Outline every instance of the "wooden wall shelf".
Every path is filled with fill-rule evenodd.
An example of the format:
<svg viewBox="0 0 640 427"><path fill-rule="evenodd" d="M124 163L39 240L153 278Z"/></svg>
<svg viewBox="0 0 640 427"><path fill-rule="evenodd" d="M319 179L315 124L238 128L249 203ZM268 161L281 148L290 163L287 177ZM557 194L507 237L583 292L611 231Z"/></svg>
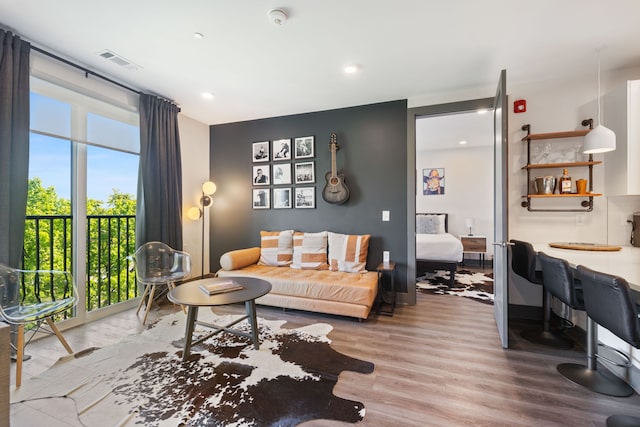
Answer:
<svg viewBox="0 0 640 427"><path fill-rule="evenodd" d="M522 170L529 169L536 169L557 168L576 167L596 165L602 163L602 161L587 161L585 162L572 162L560 163L538 164L530 164L526 165L521 168Z"/></svg>
<svg viewBox="0 0 640 427"><path fill-rule="evenodd" d="M527 186L531 186L531 170L538 169L568 168L571 167L584 167L588 168L588 193L582 194L575 193L565 194L528 194L524 196L521 206L527 208L528 211L547 212L591 212L593 209L593 197L602 196L602 194L592 192L593 175L592 170L593 166L602 163L601 161L594 161L590 153L588 161L536 164L531 164L531 141L568 138L580 137L584 137L591 131L593 124L593 119L588 119L581 122L582 126L589 126L589 128L584 130L567 131L535 134L530 134L531 126L528 124L522 126L522 130L527 132L527 135L520 140L527 143L527 164L520 169L527 171ZM532 199L550 198L554 199L572 197L587 198L580 203L583 209L533 209L531 206Z"/></svg>
<svg viewBox="0 0 640 427"><path fill-rule="evenodd" d="M548 133L534 134L530 134L522 138L521 141L533 140L556 139L575 137L582 137L587 135L592 129L588 129L586 130L568 131Z"/></svg>
<svg viewBox="0 0 640 427"><path fill-rule="evenodd" d="M521 197L526 198L554 198L575 197L596 197L601 196L604 194L596 193L586 193L582 194L576 193L571 193L567 194L530 194Z"/></svg>

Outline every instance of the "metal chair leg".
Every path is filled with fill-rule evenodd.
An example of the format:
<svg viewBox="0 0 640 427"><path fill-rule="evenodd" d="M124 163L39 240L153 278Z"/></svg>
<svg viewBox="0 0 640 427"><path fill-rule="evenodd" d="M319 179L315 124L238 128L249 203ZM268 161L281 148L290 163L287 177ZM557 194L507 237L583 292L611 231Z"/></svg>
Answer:
<svg viewBox="0 0 640 427"><path fill-rule="evenodd" d="M597 369L597 326L591 318L587 317L587 365L568 363L561 364L557 366L558 372L571 381L592 391L602 394L618 397L626 397L633 394L633 389L624 381L606 369Z"/></svg>

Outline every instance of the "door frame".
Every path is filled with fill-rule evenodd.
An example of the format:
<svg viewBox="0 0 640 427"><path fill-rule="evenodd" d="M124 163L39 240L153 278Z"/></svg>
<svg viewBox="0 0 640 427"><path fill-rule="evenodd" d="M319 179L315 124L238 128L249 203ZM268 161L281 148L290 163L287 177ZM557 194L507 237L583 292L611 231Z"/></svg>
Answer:
<svg viewBox="0 0 640 427"><path fill-rule="evenodd" d="M417 193L416 182L417 178L416 159L416 120L423 117L448 115L462 113L482 109L493 110L495 98L491 97L426 106L407 108L407 166L407 187L407 275L406 279L407 287L407 293L398 293L398 303L416 305L416 262L415 229L416 199Z"/></svg>

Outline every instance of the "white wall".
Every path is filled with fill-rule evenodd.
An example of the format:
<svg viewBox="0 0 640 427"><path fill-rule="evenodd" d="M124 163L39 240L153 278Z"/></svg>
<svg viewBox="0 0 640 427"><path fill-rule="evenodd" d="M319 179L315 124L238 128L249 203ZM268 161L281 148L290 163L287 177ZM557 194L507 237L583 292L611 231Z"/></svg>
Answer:
<svg viewBox="0 0 640 427"><path fill-rule="evenodd" d="M209 273L209 222L210 208L204 210L204 217L195 221L188 218L187 213L190 208L200 206L201 190L202 183L209 180L209 126L179 113L178 122L180 134L182 165L183 205L182 213L183 223L183 249L191 255L192 265L192 278L201 275L202 263L201 259L202 251L202 220L205 226L204 237L204 273Z"/></svg>
<svg viewBox="0 0 640 427"><path fill-rule="evenodd" d="M581 241L628 245L629 226L621 221L622 216L640 209L640 196L626 196L613 198L601 197L594 198L594 211L589 213L551 212L530 212L520 206L527 187L526 174L521 168L526 162L526 144L520 141L525 134L521 129L522 124L531 124L531 133L539 133L581 129L580 122L587 117L597 119L596 82L588 78L569 81L551 81L533 84L508 86L510 109L516 99L527 99L527 113L514 114L512 109L509 114L509 238L539 242L562 241ZM530 305L533 300L537 305L541 303L539 287L517 282L510 289L510 303ZM640 78L640 70L629 70L611 75L609 80L603 79L603 94L626 80ZM578 199L559 200L534 200L537 208L580 208ZM606 164L593 167L593 192L603 192ZM586 170L571 168L570 173L574 179L580 174L586 174ZM556 140L554 146L574 143L567 140ZM603 154L596 154L594 160L603 160ZM562 174L560 169L550 171L557 175Z"/></svg>
<svg viewBox="0 0 640 427"><path fill-rule="evenodd" d="M468 234L468 230L465 226L465 218L473 218L475 224L472 230L474 235L493 236L493 147L489 146L482 147L462 147L451 149L429 150L421 150L416 153L417 182L416 213L449 213L449 232L454 235ZM423 186L422 179L424 168L445 168L445 195L422 195ZM488 259L493 255L492 247L488 246Z"/></svg>

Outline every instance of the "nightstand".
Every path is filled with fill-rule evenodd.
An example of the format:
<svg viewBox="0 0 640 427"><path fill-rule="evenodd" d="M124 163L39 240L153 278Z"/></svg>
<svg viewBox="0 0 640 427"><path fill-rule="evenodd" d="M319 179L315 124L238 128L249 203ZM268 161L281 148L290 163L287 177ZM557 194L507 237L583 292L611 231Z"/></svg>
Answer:
<svg viewBox="0 0 640 427"><path fill-rule="evenodd" d="M469 253L477 253L482 267L484 269L485 256L487 249L487 242L485 236L473 235L459 235L463 248L463 263L464 261L464 254Z"/></svg>
<svg viewBox="0 0 640 427"><path fill-rule="evenodd" d="M377 301L377 314L381 314L389 316L393 316L394 311L396 304L395 282L394 280L396 263L392 262L387 263L380 263L376 269L378 276L378 290L376 299ZM385 275L389 276L387 281L389 285L387 290L385 290L384 281L385 283ZM387 310L382 310L382 304L387 304L391 307Z"/></svg>

